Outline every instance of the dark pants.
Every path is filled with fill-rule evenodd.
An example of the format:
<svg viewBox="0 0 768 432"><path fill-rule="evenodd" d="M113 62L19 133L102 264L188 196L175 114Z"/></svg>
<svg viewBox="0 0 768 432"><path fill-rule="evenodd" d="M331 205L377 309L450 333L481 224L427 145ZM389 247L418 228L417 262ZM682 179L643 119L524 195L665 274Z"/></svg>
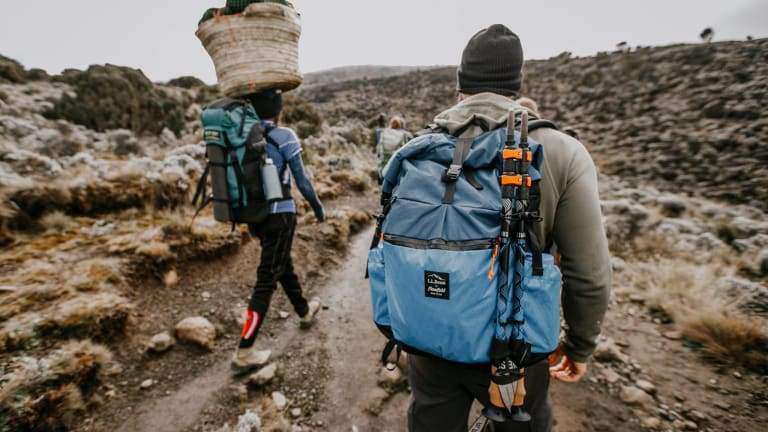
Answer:
<svg viewBox="0 0 768 432"><path fill-rule="evenodd" d="M470 412L473 401L477 400L484 406L489 405L490 366L483 367L450 363L438 359L409 355L409 382L412 389L412 398L408 413L408 432L466 432ZM529 424L518 424L510 422L494 424L492 430L498 432L549 432L552 427L552 411L548 393L549 381L548 363L544 361L526 370L526 391L525 409L531 414L533 421Z"/></svg>
<svg viewBox="0 0 768 432"><path fill-rule="evenodd" d="M291 256L291 249L296 226L296 215L291 213L270 214L264 223L249 225L249 232L260 240L262 250L260 263L257 272L257 281L253 291L249 306L253 311L258 312L262 319L266 316L272 296L279 281L282 286L294 309L299 316L305 316L309 310L307 300L303 297L300 283L294 269Z"/></svg>

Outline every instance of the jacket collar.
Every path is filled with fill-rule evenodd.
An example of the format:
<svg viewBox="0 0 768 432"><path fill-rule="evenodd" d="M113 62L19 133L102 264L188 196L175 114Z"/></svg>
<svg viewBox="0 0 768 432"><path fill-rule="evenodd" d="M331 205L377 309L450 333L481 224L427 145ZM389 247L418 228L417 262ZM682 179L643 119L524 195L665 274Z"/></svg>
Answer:
<svg viewBox="0 0 768 432"><path fill-rule="evenodd" d="M510 111L521 111L526 109L513 100L507 97L492 93L480 93L466 98L453 107L441 113L435 117L434 123L443 128L447 129L450 134L463 129L476 118L483 120L492 130L500 127L506 123ZM534 112L527 110L531 118L535 119L537 116Z"/></svg>

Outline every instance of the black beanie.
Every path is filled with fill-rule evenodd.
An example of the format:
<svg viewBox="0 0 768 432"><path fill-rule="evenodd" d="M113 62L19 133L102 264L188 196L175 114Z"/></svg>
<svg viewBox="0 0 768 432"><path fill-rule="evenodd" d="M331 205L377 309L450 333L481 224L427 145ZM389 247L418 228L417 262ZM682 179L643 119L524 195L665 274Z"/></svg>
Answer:
<svg viewBox="0 0 768 432"><path fill-rule="evenodd" d="M522 81L523 53L521 43L517 35L504 25L496 24L480 31L472 37L463 52L461 63L458 69L458 91L465 94L475 94L485 92L490 92L506 96L515 96L520 90Z"/></svg>
<svg viewBox="0 0 768 432"><path fill-rule="evenodd" d="M272 90L267 90L262 92L249 95L247 98L251 103L258 115L262 119L276 119L281 112L283 105L282 98L282 94L280 91Z"/></svg>

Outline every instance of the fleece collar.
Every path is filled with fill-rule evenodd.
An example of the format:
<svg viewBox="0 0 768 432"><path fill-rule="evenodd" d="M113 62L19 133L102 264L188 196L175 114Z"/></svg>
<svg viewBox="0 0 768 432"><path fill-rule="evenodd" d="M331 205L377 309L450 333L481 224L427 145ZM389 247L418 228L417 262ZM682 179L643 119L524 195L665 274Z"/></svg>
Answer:
<svg viewBox="0 0 768 432"><path fill-rule="evenodd" d="M515 101L507 97L492 93L480 93L468 97L453 107L441 113L435 117L434 123L443 128L447 129L450 134L460 130L467 126L476 117L482 120L493 129L500 127L506 123L510 111L520 111L527 110L531 119L535 119L539 117L533 112L523 107Z"/></svg>

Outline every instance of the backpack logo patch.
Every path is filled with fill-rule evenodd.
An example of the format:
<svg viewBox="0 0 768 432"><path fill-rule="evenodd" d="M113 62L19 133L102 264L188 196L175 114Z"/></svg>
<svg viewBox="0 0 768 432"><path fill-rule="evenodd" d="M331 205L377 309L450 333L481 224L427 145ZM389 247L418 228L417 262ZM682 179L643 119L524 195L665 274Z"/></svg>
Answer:
<svg viewBox="0 0 768 432"><path fill-rule="evenodd" d="M447 300L450 300L450 279L448 273L429 271L424 271L425 297Z"/></svg>
<svg viewBox="0 0 768 432"><path fill-rule="evenodd" d="M216 142L221 141L221 132L217 130L210 129L206 129L204 132L204 140L207 141L212 142Z"/></svg>

